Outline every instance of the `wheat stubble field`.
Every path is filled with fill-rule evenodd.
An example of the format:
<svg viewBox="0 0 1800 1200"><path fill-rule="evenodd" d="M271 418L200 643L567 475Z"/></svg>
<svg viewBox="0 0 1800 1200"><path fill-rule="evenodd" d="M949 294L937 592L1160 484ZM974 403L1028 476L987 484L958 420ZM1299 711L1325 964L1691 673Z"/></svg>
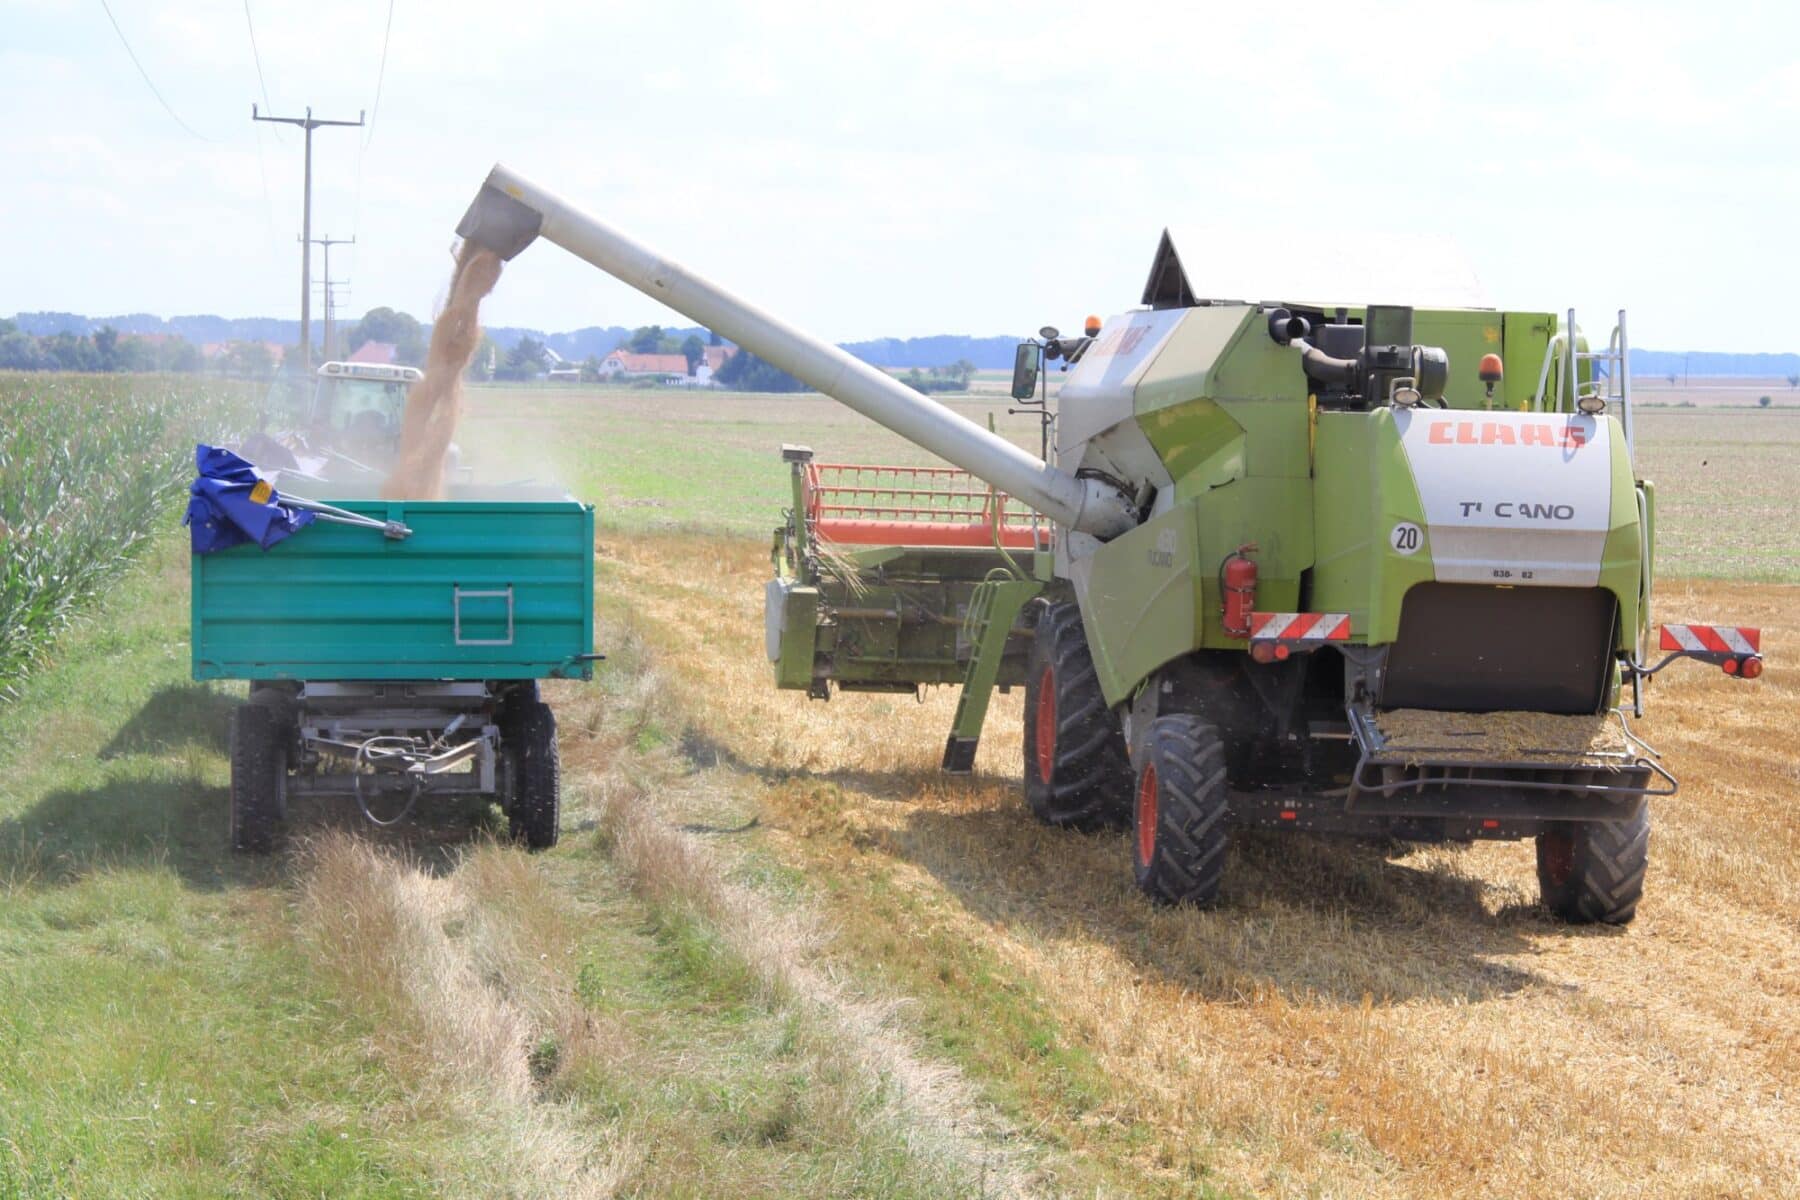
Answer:
<svg viewBox="0 0 1800 1200"><path fill-rule="evenodd" d="M1020 804L1017 697L997 701L974 778L954 781L935 771L955 697L839 697L824 705L769 687L760 620L768 536L787 493L778 444L808 441L826 458L910 461L914 452L821 399L476 391L460 440L488 476L556 475L598 506L599 646L611 655L595 684L555 686L566 783L563 845L536 857L493 842L493 814L451 809L379 837L338 809L300 810L288 849L265 863L225 853L224 721L236 693L186 682L186 551L173 528L47 651L0 724L0 1195L1023 1196L1784 1196L1800 1175L1800 754L1792 737L1800 680L1786 651L1800 631L1793 523L1800 426L1791 413L1646 413L1639 458L1659 481L1664 549L1659 615L1761 624L1771 665L1754 687L1696 667L1660 677L1644 727L1685 787L1657 810L1648 898L1628 930L1567 929L1538 912L1528 844L1393 851L1312 839L1241 838L1217 910L1155 910L1131 889L1124 837L1042 829ZM1001 429L1034 446L1034 428L1000 416Z"/></svg>
<svg viewBox="0 0 1800 1200"><path fill-rule="evenodd" d="M1800 1176L1800 757L1792 739L1800 682L1780 651L1800 630L1800 589L1664 577L1659 615L1717 614L1764 627L1773 665L1759 688L1696 667L1658 680L1645 728L1686 786L1658 810L1650 896L1628 931L1563 928L1537 910L1529 843L1394 852L1313 839L1243 838L1218 911L1160 912L1132 892L1124 838L1052 832L1033 824L1017 799L1020 743L1016 703L996 706L974 781L943 779L934 766L955 700L843 696L823 705L768 688L758 620L766 557L757 543L622 533L603 539L601 589L653 646L687 717L690 757L734 774L733 818L761 817L772 856L801 870L827 898L835 944L854 968L909 997L925 1035L1060 1146L1129 1168L1145 1191L1187 1194L1199 1185L1250 1195L1784 1195ZM1708 486L1714 461L1793 462L1798 431L1792 416L1648 414L1641 455L1663 484L1665 561L1731 574L1747 554L1733 507L1789 511L1798 494L1790 470ZM1793 556L1758 558L1746 573L1792 578ZM1004 1012L1015 999L1044 1024L1021 1035ZM834 454L835 420L815 434L779 433ZM843 457L878 453L857 430Z"/></svg>

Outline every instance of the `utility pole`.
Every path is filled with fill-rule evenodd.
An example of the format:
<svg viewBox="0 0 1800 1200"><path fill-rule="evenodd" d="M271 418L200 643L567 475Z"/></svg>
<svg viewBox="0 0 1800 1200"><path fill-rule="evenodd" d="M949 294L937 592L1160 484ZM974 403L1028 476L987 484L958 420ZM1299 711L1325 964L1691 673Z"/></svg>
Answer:
<svg viewBox="0 0 1800 1200"><path fill-rule="evenodd" d="M312 239L312 243L322 246L323 258L323 285L322 296L325 314L324 323L323 352L328 361L334 357L333 295L331 291L333 284L330 268L330 248L334 245L354 245L357 239L333 239L328 236L317 239Z"/></svg>
<svg viewBox="0 0 1800 1200"><path fill-rule="evenodd" d="M305 158L302 245L301 313L300 346L303 369L309 371L312 365L311 356L310 306L311 294L310 253L311 243L312 135L314 128L329 126L361 127L365 116L361 111L356 122L315 119L309 106L304 117L282 117L261 115L253 102L253 121L285 123L302 127L305 132Z"/></svg>

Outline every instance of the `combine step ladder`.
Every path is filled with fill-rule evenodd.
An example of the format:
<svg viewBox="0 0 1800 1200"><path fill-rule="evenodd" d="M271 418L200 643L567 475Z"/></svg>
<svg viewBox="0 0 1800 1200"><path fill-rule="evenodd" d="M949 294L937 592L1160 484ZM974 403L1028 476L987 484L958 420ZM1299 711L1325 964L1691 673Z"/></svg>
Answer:
<svg viewBox="0 0 1800 1200"><path fill-rule="evenodd" d="M977 584L964 619L964 636L971 649L958 706L942 760L942 770L954 774L971 773L985 717L1013 625L1025 606L1043 591L1043 581L1002 575Z"/></svg>

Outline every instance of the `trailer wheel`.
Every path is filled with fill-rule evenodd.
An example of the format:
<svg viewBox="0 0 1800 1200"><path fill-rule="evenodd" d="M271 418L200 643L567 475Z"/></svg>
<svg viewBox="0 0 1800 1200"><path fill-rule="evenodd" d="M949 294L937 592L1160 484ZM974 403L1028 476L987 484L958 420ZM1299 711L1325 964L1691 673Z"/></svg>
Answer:
<svg viewBox="0 0 1800 1200"><path fill-rule="evenodd" d="M1077 608L1073 603L1048 606L1037 623L1028 673L1024 712L1025 795L1030 810L1040 820L1053 826L1089 829L1124 823L1131 775L1122 728L1102 695Z"/></svg>
<svg viewBox="0 0 1800 1200"><path fill-rule="evenodd" d="M1214 902L1219 891L1226 859L1229 815L1225 747L1216 729L1201 719L1184 713L1155 718L1148 729L1136 779L1132 842L1136 885L1152 898L1162 903L1204 905Z"/></svg>
<svg viewBox="0 0 1800 1200"><path fill-rule="evenodd" d="M1538 876L1543 904L1562 920L1577 924L1599 923L1621 925L1631 922L1642 897L1647 866L1650 823L1647 802L1632 818L1616 821L1562 822L1536 836Z"/></svg>
<svg viewBox="0 0 1800 1200"><path fill-rule="evenodd" d="M230 840L233 851L266 855L273 849L284 806L287 736L279 709L264 704L246 703L233 710L230 734Z"/></svg>
<svg viewBox="0 0 1800 1200"><path fill-rule="evenodd" d="M511 764L511 794L506 809L511 837L531 850L547 849L557 844L559 833L560 771L555 715L550 707L533 694L514 697L504 708L500 720L503 751Z"/></svg>

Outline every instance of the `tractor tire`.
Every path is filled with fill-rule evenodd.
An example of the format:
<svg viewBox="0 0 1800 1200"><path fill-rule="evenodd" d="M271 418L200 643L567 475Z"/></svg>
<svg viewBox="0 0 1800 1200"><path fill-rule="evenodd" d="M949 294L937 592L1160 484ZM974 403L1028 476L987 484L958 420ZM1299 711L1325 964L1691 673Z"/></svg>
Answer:
<svg viewBox="0 0 1800 1200"><path fill-rule="evenodd" d="M1229 811L1225 747L1216 728L1194 715L1176 714L1159 717L1149 725L1135 782L1132 837L1134 872L1137 886L1156 902L1208 906L1218 897L1227 855Z"/></svg>
<svg viewBox="0 0 1800 1200"><path fill-rule="evenodd" d="M1048 607L1037 623L1028 672L1024 712L1025 795L1029 809L1041 822L1058 827L1090 829L1121 825L1127 818L1131 773L1122 727L1103 697L1078 610L1074 604L1059 604Z"/></svg>
<svg viewBox="0 0 1800 1200"><path fill-rule="evenodd" d="M1557 917L1572 924L1629 924L1644 893L1650 828L1649 806L1645 803L1634 817L1617 821L1562 822L1536 837L1538 877L1543 904Z"/></svg>
<svg viewBox="0 0 1800 1200"><path fill-rule="evenodd" d="M273 850L284 810L288 733L279 711L270 705L246 703L233 711L230 735L230 843L234 852L266 855Z"/></svg>
<svg viewBox="0 0 1800 1200"><path fill-rule="evenodd" d="M510 765L510 785L505 806L511 838L532 851L554 847L559 838L560 772L556 722L552 709L534 694L514 696L504 706L499 718L502 752Z"/></svg>

